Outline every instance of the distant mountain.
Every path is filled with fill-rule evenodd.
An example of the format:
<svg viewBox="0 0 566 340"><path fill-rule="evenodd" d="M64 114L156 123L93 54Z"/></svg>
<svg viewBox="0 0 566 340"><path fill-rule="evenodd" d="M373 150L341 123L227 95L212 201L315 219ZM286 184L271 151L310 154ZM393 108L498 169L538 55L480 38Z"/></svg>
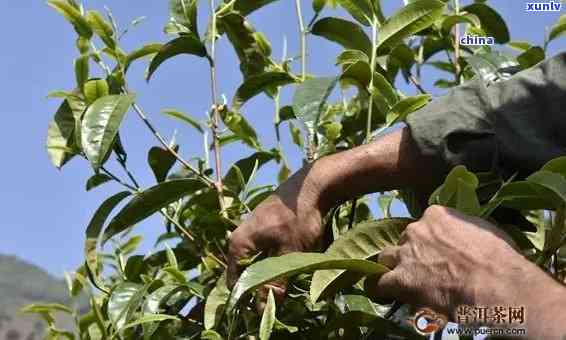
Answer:
<svg viewBox="0 0 566 340"><path fill-rule="evenodd" d="M66 284L63 280L55 278L42 269L13 256L0 255L0 340L40 340L44 326L42 322L34 318L18 314L18 310L26 304L42 302L51 303L69 303L70 299Z"/></svg>

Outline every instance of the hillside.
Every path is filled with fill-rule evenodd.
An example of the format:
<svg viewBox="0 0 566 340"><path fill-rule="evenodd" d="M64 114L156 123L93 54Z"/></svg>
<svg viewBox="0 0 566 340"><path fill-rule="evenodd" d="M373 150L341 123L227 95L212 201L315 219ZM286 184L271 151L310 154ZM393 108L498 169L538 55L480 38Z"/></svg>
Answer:
<svg viewBox="0 0 566 340"><path fill-rule="evenodd" d="M49 302L68 303L70 300L67 290L66 283L62 280L55 278L40 268L12 256L0 255L0 340L26 340L39 339L44 325L36 319L18 314L18 310L23 306L30 303L39 302Z"/></svg>

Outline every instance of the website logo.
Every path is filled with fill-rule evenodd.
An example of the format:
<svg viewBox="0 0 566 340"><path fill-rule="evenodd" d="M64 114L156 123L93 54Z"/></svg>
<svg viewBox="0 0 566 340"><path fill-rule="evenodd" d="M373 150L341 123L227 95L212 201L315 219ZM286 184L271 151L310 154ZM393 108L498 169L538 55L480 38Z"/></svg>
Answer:
<svg viewBox="0 0 566 340"><path fill-rule="evenodd" d="M549 2L527 2L526 5L525 10L528 12L560 12L561 10L562 3L560 2L551 1Z"/></svg>
<svg viewBox="0 0 566 340"><path fill-rule="evenodd" d="M428 308L423 308L418 311L410 322L413 326L417 333L421 335L429 335L438 331L442 330L447 323L447 319L444 315L437 313L432 310Z"/></svg>

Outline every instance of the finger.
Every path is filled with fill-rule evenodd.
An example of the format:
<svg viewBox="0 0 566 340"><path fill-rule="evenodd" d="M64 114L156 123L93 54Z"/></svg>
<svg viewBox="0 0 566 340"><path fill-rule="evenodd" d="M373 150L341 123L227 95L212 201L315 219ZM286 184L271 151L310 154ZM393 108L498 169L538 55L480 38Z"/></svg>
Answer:
<svg viewBox="0 0 566 340"><path fill-rule="evenodd" d="M394 301L402 301L402 295L400 289L400 282L401 282L398 271L391 271L379 276L371 276L365 279L365 289L371 299L381 304L388 304Z"/></svg>
<svg viewBox="0 0 566 340"><path fill-rule="evenodd" d="M384 249L378 254L377 261L390 269L393 269L399 264L400 260L400 247L398 246L393 246Z"/></svg>
<svg viewBox="0 0 566 340"><path fill-rule="evenodd" d="M235 231L230 238L229 242L227 276L227 285L229 289L233 288L245 266L242 264L242 260L250 258L258 252L254 242L250 239L242 236Z"/></svg>
<svg viewBox="0 0 566 340"><path fill-rule="evenodd" d="M270 290L272 290L275 300L276 304L281 304L284 299L287 287L287 280L280 279L266 284L257 289L255 301L256 305L256 309L259 314L262 314L265 308L268 295Z"/></svg>

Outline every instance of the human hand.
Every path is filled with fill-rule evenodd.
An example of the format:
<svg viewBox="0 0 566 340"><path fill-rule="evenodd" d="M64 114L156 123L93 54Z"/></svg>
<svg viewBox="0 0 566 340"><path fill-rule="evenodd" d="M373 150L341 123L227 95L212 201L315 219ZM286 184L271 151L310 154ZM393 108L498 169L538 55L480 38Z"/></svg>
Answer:
<svg viewBox="0 0 566 340"><path fill-rule="evenodd" d="M399 246L385 249L379 256L379 261L394 269L377 280L367 280L366 289L378 299L393 299L407 303L417 307L427 307L451 317L454 321L457 307L461 305L484 306L496 304L507 305L518 303L523 305L527 302L525 298L533 290L525 286L525 278L530 277L544 278L546 275L514 250L507 235L488 222L479 218L464 215L453 209L437 206L432 206L426 210L421 220L409 225L403 234Z"/></svg>
<svg viewBox="0 0 566 340"><path fill-rule="evenodd" d="M280 186L274 194L258 205L249 218L236 229L230 237L227 278L229 287L233 286L237 280L243 268L240 262L250 258L259 253L268 256L276 256L295 251L309 251L316 247L323 233L322 219L329 207L323 202L320 182L322 178L320 173L315 174L313 167L307 167L295 174L287 181ZM272 282L258 290L258 302L263 303L270 287L273 291L275 296L280 301L285 294L285 282ZM262 309L261 304L258 309Z"/></svg>

